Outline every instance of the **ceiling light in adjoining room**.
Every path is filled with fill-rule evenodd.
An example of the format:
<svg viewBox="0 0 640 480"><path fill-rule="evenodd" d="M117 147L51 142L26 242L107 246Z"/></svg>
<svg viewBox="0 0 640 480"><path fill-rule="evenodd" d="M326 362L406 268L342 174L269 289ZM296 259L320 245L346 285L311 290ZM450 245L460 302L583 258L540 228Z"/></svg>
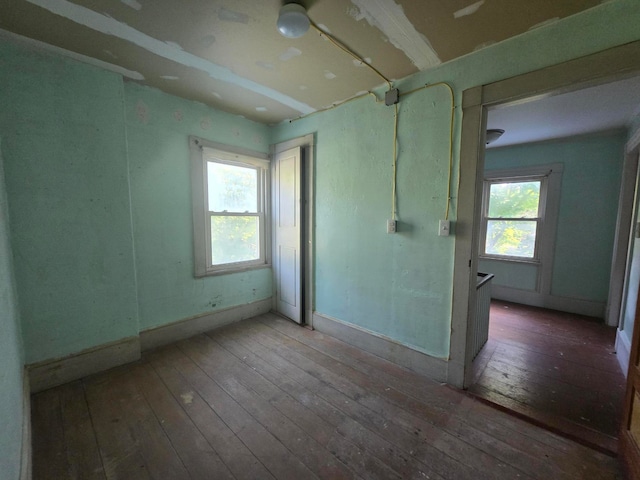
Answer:
<svg viewBox="0 0 640 480"><path fill-rule="evenodd" d="M290 3L281 7L277 22L277 28L282 35L289 38L297 38L303 36L308 30L310 26L310 21L305 8L301 5L294 3Z"/></svg>
<svg viewBox="0 0 640 480"><path fill-rule="evenodd" d="M485 136L486 144L486 145L490 145L489 144L494 142L500 138L504 133L505 131L501 129L488 129L486 132L486 138Z"/></svg>

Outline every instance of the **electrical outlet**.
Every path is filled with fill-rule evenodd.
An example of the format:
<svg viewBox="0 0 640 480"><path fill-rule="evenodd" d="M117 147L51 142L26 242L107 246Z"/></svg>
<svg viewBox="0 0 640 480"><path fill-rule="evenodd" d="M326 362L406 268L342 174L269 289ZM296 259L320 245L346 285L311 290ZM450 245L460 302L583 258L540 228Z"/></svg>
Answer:
<svg viewBox="0 0 640 480"><path fill-rule="evenodd" d="M440 219L439 224L438 236L449 236L450 232L450 221L448 220L441 220Z"/></svg>
<svg viewBox="0 0 640 480"><path fill-rule="evenodd" d="M396 220L392 219L388 219L390 220L387 220L387 233L389 234L396 233L397 229L397 224Z"/></svg>

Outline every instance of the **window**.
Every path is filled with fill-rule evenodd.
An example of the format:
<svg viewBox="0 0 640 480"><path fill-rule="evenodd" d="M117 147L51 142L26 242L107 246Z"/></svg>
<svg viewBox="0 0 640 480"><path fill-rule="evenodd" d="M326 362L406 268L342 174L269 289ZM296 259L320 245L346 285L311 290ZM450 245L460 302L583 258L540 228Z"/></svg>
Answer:
<svg viewBox="0 0 640 480"><path fill-rule="evenodd" d="M539 262L541 258L541 239L544 235L545 215L549 177L554 173L559 174L561 169L552 170L548 167L520 171L521 175L517 175L517 171L489 173L484 183L483 199L481 257L530 262Z"/></svg>
<svg viewBox="0 0 640 480"><path fill-rule="evenodd" d="M540 230L539 226L542 221L540 196L543 183L542 179L493 180L487 182L487 198L484 215L486 228L484 254L497 256L516 257L531 259L537 258L537 234Z"/></svg>
<svg viewBox="0 0 640 480"><path fill-rule="evenodd" d="M193 185L195 266L196 276L201 276L260 267L267 265L266 219L268 162L261 154L236 151L192 137L192 181Z"/></svg>

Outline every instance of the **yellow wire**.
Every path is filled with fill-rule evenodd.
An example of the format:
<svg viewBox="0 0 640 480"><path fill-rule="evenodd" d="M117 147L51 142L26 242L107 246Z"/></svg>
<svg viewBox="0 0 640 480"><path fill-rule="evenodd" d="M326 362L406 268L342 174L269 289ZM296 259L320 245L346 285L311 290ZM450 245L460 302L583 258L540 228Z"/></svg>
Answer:
<svg viewBox="0 0 640 480"><path fill-rule="evenodd" d="M394 125L393 148L393 169L392 192L392 219L396 221L397 214L397 210L396 206L397 200L397 138L398 116L399 114L398 105L396 102L395 106Z"/></svg>
<svg viewBox="0 0 640 480"><path fill-rule="evenodd" d="M381 72L347 47L339 41L336 38L320 29L313 21L310 21L311 26L322 36L324 36L332 43L337 47L357 60L369 68L373 71L379 76L388 84L389 88L393 88L392 87L391 81L384 76Z"/></svg>
<svg viewBox="0 0 640 480"><path fill-rule="evenodd" d="M372 65L367 62L362 58L342 43L329 34L320 29L312 20L310 24L320 35L328 39L332 44L351 56L362 64L366 66L374 72L385 81L390 89L393 88L391 81ZM393 169L392 192L392 219L396 221L397 215L397 208L396 206L397 200L397 138L398 116L399 114L397 102L395 105L394 124L393 147ZM375 98L376 103L382 103L373 92L367 92Z"/></svg>
<svg viewBox="0 0 640 480"><path fill-rule="evenodd" d="M453 146L454 124L455 102L453 87L445 82L439 82L431 84L427 84L410 91L400 93L400 96L408 95L424 89L426 89L438 86L445 86L449 90L451 99L451 108L449 140L449 164L448 173L447 196L447 201L445 215L445 220L449 220L449 214L451 199L451 186L453 166Z"/></svg>

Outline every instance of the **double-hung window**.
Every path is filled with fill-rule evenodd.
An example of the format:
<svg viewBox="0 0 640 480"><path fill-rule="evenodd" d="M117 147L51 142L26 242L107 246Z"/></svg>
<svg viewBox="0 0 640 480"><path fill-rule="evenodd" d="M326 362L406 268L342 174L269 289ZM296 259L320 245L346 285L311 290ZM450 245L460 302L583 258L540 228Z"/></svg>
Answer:
<svg viewBox="0 0 640 480"><path fill-rule="evenodd" d="M544 222L547 187L547 175L528 176L505 178L486 178L484 185L484 195L483 202L481 256L524 261L540 261L540 243Z"/></svg>
<svg viewBox="0 0 640 480"><path fill-rule="evenodd" d="M260 153L250 154L246 152L231 151L221 146L208 143L200 139L192 138L192 179L194 198L194 227L195 269L198 276L255 268L267 265L266 217L267 211L268 161Z"/></svg>

